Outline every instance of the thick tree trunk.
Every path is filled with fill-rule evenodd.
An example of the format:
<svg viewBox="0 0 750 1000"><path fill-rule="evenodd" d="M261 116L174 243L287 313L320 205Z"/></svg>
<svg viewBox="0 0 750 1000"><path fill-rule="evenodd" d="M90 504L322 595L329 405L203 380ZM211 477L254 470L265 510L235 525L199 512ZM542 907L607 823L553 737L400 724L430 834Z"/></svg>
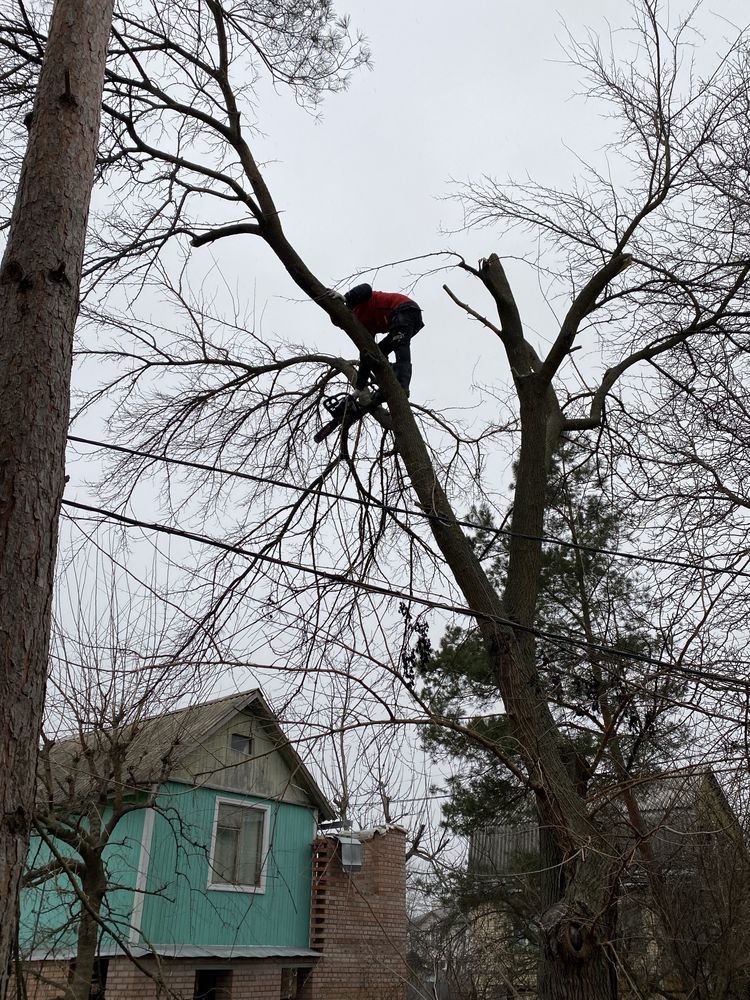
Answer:
<svg viewBox="0 0 750 1000"><path fill-rule="evenodd" d="M537 997L541 1000L615 1000L618 994L616 969L612 960L616 931L617 912L611 885L611 863L607 855L593 853L565 863L557 845L556 833L543 824L540 833L540 858L543 871L542 886L543 911L540 915L540 952L538 962Z"/></svg>
<svg viewBox="0 0 750 1000"><path fill-rule="evenodd" d="M263 214L263 235L298 286L335 316L359 350L371 355L375 376L389 406L397 448L419 502L429 517L432 534L470 608L474 611L490 656L495 661L498 686L512 721L543 823L553 832L567 882L560 899L542 915L543 953L539 982L546 991L542 999L616 1000L617 989L606 951L612 910L610 856L568 768L566 751L536 671L534 637L527 629L533 624L539 585L548 455L558 440L561 424L554 394L531 366L528 346L523 339L518 314L498 259L491 255L490 270L502 280L498 296L506 348L514 372L521 406L522 441L516 485L508 583L503 603L457 521L408 402L386 360L377 354L371 338L345 308L333 305L322 283L311 273L284 235L280 217L248 149L243 147L242 160ZM501 619L510 619L523 628L501 624Z"/></svg>
<svg viewBox="0 0 750 1000"><path fill-rule="evenodd" d="M30 135L0 274L0 1000L5 997L20 876L26 853L34 789L36 752L44 692L49 638L50 610L59 508L64 486L64 456L68 417L72 342L77 310L87 217L97 146L105 60L112 15L112 0L56 0L30 128Z"/></svg>
<svg viewBox="0 0 750 1000"><path fill-rule="evenodd" d="M538 1000L610 1000L617 997L617 983L615 966L607 956L604 937L599 941L590 953L585 953L583 957L571 954L566 950L554 950L558 943L556 936L548 934L544 940L539 964L538 983Z"/></svg>
<svg viewBox="0 0 750 1000"><path fill-rule="evenodd" d="M609 950L616 926L616 895L613 891L613 856L601 831L590 820L570 747L566 746L552 716L538 676L533 632L519 630L510 656L499 663L499 687L518 736L529 772L534 778L541 829L540 840L542 867L547 869L543 881L543 911L540 915L541 944L538 977L539 1000L616 1000L617 981ZM518 382L522 432L516 479L506 592L506 615L522 626L533 628L541 569L541 544L538 538L543 535L549 446L549 415L546 387L531 373Z"/></svg>

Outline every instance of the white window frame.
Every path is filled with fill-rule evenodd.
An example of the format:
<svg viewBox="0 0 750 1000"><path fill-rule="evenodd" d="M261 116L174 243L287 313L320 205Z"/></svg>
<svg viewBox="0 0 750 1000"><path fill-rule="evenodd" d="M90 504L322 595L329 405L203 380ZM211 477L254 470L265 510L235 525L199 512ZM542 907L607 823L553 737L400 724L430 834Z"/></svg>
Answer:
<svg viewBox="0 0 750 1000"><path fill-rule="evenodd" d="M211 891L237 892L261 894L265 893L270 835L270 822L271 806L260 802L254 802L230 797L216 796L210 847L207 889ZM264 813L261 852L261 865L258 885L247 885L213 882L214 870L214 856L218 824L219 810L222 803L237 808L253 809Z"/></svg>

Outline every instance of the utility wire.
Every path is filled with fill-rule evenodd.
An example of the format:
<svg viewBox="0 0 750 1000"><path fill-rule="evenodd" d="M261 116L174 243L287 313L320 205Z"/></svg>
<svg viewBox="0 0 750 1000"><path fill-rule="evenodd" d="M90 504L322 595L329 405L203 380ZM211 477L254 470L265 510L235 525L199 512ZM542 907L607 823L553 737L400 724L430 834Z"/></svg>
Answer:
<svg viewBox="0 0 750 1000"><path fill-rule="evenodd" d="M68 435L69 441L164 463L244 480L264 485L269 485L362 506L375 506L397 513L421 517L427 520L446 523L446 519L425 510L387 505L375 499L367 501L360 498L277 479L239 471L223 469L222 467L183 459L177 459L164 455L72 435ZM492 534L555 545L559 547L595 554L607 555L632 561L675 568L688 569L713 575L730 575L735 578L750 578L750 572L729 567L718 567L681 560L676 560L625 551L582 544L548 536L519 533L508 529L489 526L456 517L455 522L459 526Z"/></svg>
<svg viewBox="0 0 750 1000"><path fill-rule="evenodd" d="M750 689L750 679L741 681L738 677L686 666L641 653L625 650L574 636L567 636L518 623L498 615L478 611L446 601L440 601L377 584L357 580L342 573L326 570L247 549L238 545L217 540L204 535L156 522L147 522L106 509L64 499L62 503L64 507L89 513L130 526L178 537L246 557L254 561L293 570L368 593L399 599L433 610L441 610L477 620L490 621L512 631L520 631L558 644L589 649L601 654L642 663L671 671L676 671L698 680L713 680Z"/></svg>

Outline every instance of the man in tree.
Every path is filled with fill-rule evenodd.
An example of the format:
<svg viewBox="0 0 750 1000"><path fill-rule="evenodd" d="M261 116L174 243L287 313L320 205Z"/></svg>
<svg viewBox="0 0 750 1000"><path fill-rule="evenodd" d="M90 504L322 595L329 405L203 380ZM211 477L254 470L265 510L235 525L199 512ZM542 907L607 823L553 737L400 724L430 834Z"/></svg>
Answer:
<svg viewBox="0 0 750 1000"><path fill-rule="evenodd" d="M424 325L420 308L415 301L402 293L374 291L369 284L363 283L352 288L343 296L333 293L338 298L342 300L372 336L382 333L387 334L377 345L384 355L394 352L393 370L399 384L408 397L412 371L410 342ZM382 403L385 398L379 388L372 394L368 388L372 372L372 365L367 355L361 353L354 393L346 398L339 397L330 409L332 419L316 436L316 440L320 440L346 420L350 424ZM330 320L337 326L342 326L333 315Z"/></svg>

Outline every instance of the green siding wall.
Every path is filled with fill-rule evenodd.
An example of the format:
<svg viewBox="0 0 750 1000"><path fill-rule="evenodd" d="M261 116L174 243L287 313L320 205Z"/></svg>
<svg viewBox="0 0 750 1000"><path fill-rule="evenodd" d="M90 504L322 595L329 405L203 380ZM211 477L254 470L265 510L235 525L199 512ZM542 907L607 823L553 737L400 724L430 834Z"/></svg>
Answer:
<svg viewBox="0 0 750 1000"><path fill-rule="evenodd" d="M59 875L37 887L23 890L21 896L20 941L24 953L43 948L51 952L72 947L76 938L76 920L79 909L77 898L66 875ZM112 885L118 885L105 896L103 916L116 929L118 934L127 939L130 929L130 918L143 828L144 810L136 810L123 817L118 824L103 856ZM48 847L37 837L32 837L29 850L27 868L32 870L47 863L53 856ZM77 858L70 846L58 841L55 845L58 853L65 857Z"/></svg>
<svg viewBox="0 0 750 1000"><path fill-rule="evenodd" d="M311 808L285 803L269 802L261 798L171 783L161 791L154 823L146 898L141 925L144 940L155 945L185 944L225 946L272 945L307 948L309 944L309 911L311 891L311 847L315 832L315 813ZM269 815L270 833L264 893L224 891L209 888L209 853L217 797L244 802L255 802L272 807Z"/></svg>

